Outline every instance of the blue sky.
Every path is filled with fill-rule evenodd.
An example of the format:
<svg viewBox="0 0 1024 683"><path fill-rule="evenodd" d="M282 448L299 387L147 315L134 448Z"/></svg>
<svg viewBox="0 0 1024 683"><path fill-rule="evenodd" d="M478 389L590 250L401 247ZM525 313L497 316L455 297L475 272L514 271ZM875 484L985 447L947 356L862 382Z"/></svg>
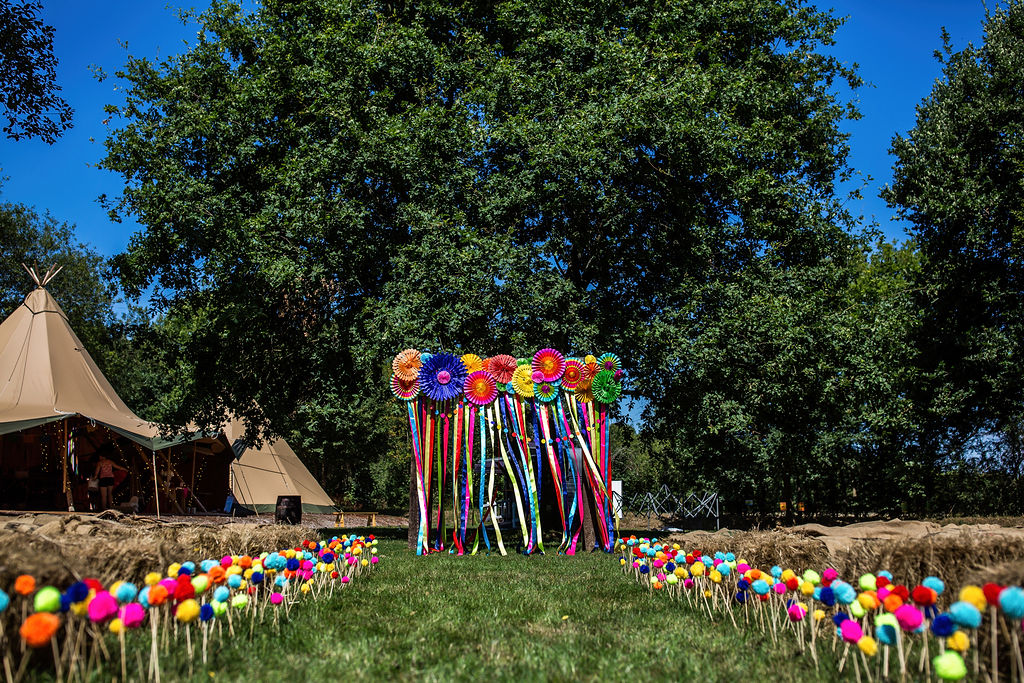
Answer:
<svg viewBox="0 0 1024 683"><path fill-rule="evenodd" d="M0 140L0 169L7 178L0 189L0 200L22 202L51 211L57 219L76 224L79 237L107 256L122 251L138 226L132 223L112 224L95 199L103 192L116 197L121 187L119 176L92 167L102 156L105 133L103 105L119 101L116 78L97 83L89 69L94 64L111 74L124 63L126 55L157 57L181 52L195 34L195 26L184 27L162 0L107 1L100 12L95 4L72 0L44 0L45 18L55 29L55 50L59 60L58 77L65 97L75 109L74 128L52 147L33 141ZM878 189L891 178L891 158L887 155L891 137L914 126L915 107L928 93L941 68L931 55L939 46L940 27L948 28L958 48L981 38L982 0L834 0L820 3L819 7L834 7L838 15L849 15L849 21L839 32L833 54L848 63L858 62L862 77L870 84L856 93L864 119L846 124L852 136L852 164L858 171L873 178L864 189L865 199L850 206L855 213L878 221L888 238L903 238L903 226L890 220L891 212L877 196Z"/></svg>

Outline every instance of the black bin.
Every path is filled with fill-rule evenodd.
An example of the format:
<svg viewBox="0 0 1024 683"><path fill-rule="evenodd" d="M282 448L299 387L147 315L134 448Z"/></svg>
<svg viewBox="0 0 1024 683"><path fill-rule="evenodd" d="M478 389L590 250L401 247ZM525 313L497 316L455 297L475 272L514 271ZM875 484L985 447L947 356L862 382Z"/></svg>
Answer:
<svg viewBox="0 0 1024 683"><path fill-rule="evenodd" d="M302 515L301 496L295 495L287 495L285 496L278 496L275 511L275 522L285 524L300 524Z"/></svg>

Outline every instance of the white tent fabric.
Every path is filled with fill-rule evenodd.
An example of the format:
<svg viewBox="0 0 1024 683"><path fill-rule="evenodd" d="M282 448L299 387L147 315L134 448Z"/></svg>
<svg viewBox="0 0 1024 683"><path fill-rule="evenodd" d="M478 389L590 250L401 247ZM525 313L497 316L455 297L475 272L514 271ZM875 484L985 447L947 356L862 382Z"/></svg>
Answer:
<svg viewBox="0 0 1024 683"><path fill-rule="evenodd" d="M234 419L224 427L224 434L234 450L237 458L231 465L233 494L240 504L260 512L274 512L278 496L289 495L301 496L303 513L329 513L335 510L332 500L290 447L284 439L265 440L260 448L253 448L243 441L244 425L241 420Z"/></svg>

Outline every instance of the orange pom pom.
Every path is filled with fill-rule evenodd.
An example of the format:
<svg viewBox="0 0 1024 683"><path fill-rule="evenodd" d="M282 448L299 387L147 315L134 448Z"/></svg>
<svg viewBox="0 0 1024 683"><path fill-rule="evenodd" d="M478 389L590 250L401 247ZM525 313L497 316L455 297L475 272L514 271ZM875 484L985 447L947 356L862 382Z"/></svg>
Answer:
<svg viewBox="0 0 1024 683"><path fill-rule="evenodd" d="M30 615L20 627L20 635L27 645L33 648L40 648L48 645L60 626L60 619L55 614L42 612Z"/></svg>
<svg viewBox="0 0 1024 683"><path fill-rule="evenodd" d="M16 578L14 586L17 593L21 595L26 596L34 592L36 588L36 580L31 575L21 575Z"/></svg>
<svg viewBox="0 0 1024 683"><path fill-rule="evenodd" d="M160 584L158 584L151 587L148 597L149 603L154 606L158 606L164 603L168 597L168 591L166 587Z"/></svg>

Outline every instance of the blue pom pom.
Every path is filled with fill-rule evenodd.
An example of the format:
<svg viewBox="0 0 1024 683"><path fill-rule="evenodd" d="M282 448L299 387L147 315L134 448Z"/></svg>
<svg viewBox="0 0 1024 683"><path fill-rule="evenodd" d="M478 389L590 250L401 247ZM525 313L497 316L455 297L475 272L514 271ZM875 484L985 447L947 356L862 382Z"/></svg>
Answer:
<svg viewBox="0 0 1024 683"><path fill-rule="evenodd" d="M724 553L720 551L716 551L714 555L714 559L719 560L725 561L726 557Z"/></svg>
<svg viewBox="0 0 1024 683"><path fill-rule="evenodd" d="M66 592L60 595L60 612L64 613L68 612L72 603L69 595Z"/></svg>
<svg viewBox="0 0 1024 683"><path fill-rule="evenodd" d="M0 613L4 612L8 607L10 603L10 599L7 593L0 588Z"/></svg>
<svg viewBox="0 0 1024 683"><path fill-rule="evenodd" d="M882 570L882 571L877 572L877 576L884 577L890 581L890 583L893 579L893 577L892 573L886 570Z"/></svg>
<svg viewBox="0 0 1024 683"><path fill-rule="evenodd" d="M726 562L734 562L736 559L735 554L731 552L727 552L725 558Z"/></svg>
<svg viewBox="0 0 1024 683"><path fill-rule="evenodd" d="M648 574L650 570L648 566L646 565L641 565L639 569L640 573L643 574Z"/></svg>
<svg viewBox="0 0 1024 683"><path fill-rule="evenodd" d="M203 573L207 573L215 566L219 564L219 561L209 559L203 560L200 564L200 568Z"/></svg>
<svg viewBox="0 0 1024 683"><path fill-rule="evenodd" d="M89 587L83 582L79 581L72 584L67 591L72 603L76 603L84 601L89 596Z"/></svg>
<svg viewBox="0 0 1024 683"><path fill-rule="evenodd" d="M741 591L747 590L750 586L750 582L745 578L739 580L737 584L737 588Z"/></svg>
<svg viewBox="0 0 1024 683"><path fill-rule="evenodd" d="M887 646L891 646L896 644L896 633L895 628L890 625L878 625L875 629L875 636L878 641Z"/></svg>
<svg viewBox="0 0 1024 683"><path fill-rule="evenodd" d="M282 575L275 576L275 585L279 587L286 586L288 582L286 578Z"/></svg>
<svg viewBox="0 0 1024 683"><path fill-rule="evenodd" d="M221 602L226 602L230 597L230 589L224 586L220 586L215 589L213 596L214 600Z"/></svg>
<svg viewBox="0 0 1024 683"><path fill-rule="evenodd" d="M232 574L228 579L228 585L232 588L236 589L240 587L242 581L242 577L237 574Z"/></svg>
<svg viewBox="0 0 1024 683"><path fill-rule="evenodd" d="M836 602L835 594L832 587L822 587L820 597L818 598L825 606L830 607L834 606Z"/></svg>
<svg viewBox="0 0 1024 683"><path fill-rule="evenodd" d="M998 596L998 600L1001 608L1008 618L1015 620L1024 619L1024 589L1015 586L1003 589Z"/></svg>
<svg viewBox="0 0 1024 683"><path fill-rule="evenodd" d="M770 588L767 582L761 579L757 579L751 584L751 588L756 594L761 595L765 595L769 592Z"/></svg>
<svg viewBox="0 0 1024 683"><path fill-rule="evenodd" d="M334 562L335 557L332 553L328 552L323 554L322 561L325 563L329 564Z"/></svg>
<svg viewBox="0 0 1024 683"><path fill-rule="evenodd" d="M937 595L942 595L945 588L945 585L943 581L937 577L933 576L929 576L922 581L922 585L935 591Z"/></svg>
<svg viewBox="0 0 1024 683"><path fill-rule="evenodd" d="M837 612L832 618L834 624L838 627L845 621L849 619L849 617L846 613L842 612Z"/></svg>
<svg viewBox="0 0 1024 683"><path fill-rule="evenodd" d="M933 634L939 637L949 637L953 632L957 630L957 627L950 615L946 614L940 614L931 621L931 630Z"/></svg>
<svg viewBox="0 0 1024 683"><path fill-rule="evenodd" d="M300 561L296 558L292 558L287 560L286 567L289 570L294 571L299 569L300 565Z"/></svg>
<svg viewBox="0 0 1024 683"><path fill-rule="evenodd" d="M711 567L713 564L713 559L707 555L703 555L701 558L702 563L707 567Z"/></svg>
<svg viewBox="0 0 1024 683"><path fill-rule="evenodd" d="M975 629L980 627L982 619L982 615L976 607L968 602L959 601L952 604L949 609L949 614L954 623L964 628Z"/></svg>
<svg viewBox="0 0 1024 683"><path fill-rule="evenodd" d="M782 574L782 569L778 565L774 565L776 566L771 567L770 572L771 576L776 579L780 578Z"/></svg>
<svg viewBox="0 0 1024 683"><path fill-rule="evenodd" d="M675 571L676 566L675 564L671 562L667 562L664 567L666 575L667 574Z"/></svg>
<svg viewBox="0 0 1024 683"><path fill-rule="evenodd" d="M745 603L746 601L746 593L741 591L741 592L736 593L735 598L737 602L741 603Z"/></svg>
<svg viewBox="0 0 1024 683"><path fill-rule="evenodd" d="M148 599L150 588L149 586L145 586L139 593L138 598L139 603L147 610L151 607Z"/></svg>
<svg viewBox="0 0 1024 683"><path fill-rule="evenodd" d="M717 566L718 571L722 574L723 577L729 576L731 572L731 567L724 562Z"/></svg>
<svg viewBox="0 0 1024 683"><path fill-rule="evenodd" d="M852 603L857 597L856 591L851 584L841 581L834 581L831 586L833 592L835 596L836 601L843 605Z"/></svg>
<svg viewBox="0 0 1024 683"><path fill-rule="evenodd" d="M200 609L200 618L201 622L206 622L210 620L214 617L214 610L211 604L205 602Z"/></svg>
<svg viewBox="0 0 1024 683"><path fill-rule="evenodd" d="M133 583L127 582L122 582L118 587L117 591L115 596L120 603L126 603L134 601L138 593L138 589Z"/></svg>
<svg viewBox="0 0 1024 683"><path fill-rule="evenodd" d="M260 572L253 572L250 578L251 583L255 585L261 584L264 578L264 574Z"/></svg>

